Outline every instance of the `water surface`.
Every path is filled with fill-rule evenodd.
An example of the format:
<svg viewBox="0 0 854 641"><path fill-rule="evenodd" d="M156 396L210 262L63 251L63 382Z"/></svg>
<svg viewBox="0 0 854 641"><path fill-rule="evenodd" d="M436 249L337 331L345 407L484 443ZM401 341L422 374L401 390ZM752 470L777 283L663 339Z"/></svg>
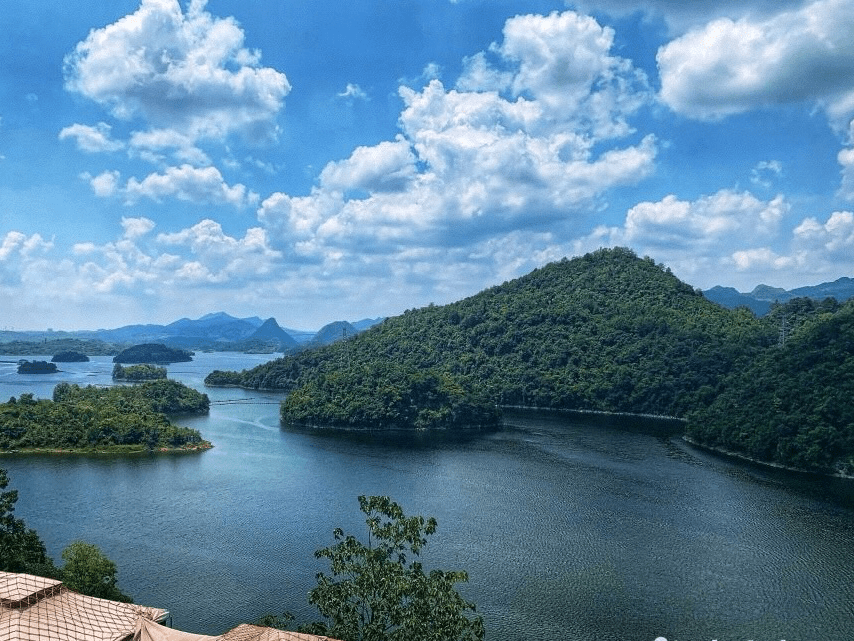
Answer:
<svg viewBox="0 0 854 641"><path fill-rule="evenodd" d="M270 612L292 611L302 622L317 616L305 600L317 571L325 569L312 552L333 542L331 531L338 526L361 536L365 530L356 499L359 494L389 494L410 513L436 516L440 525L424 552L425 565L469 571L470 582L462 588L486 619L488 640L565 639L583 641L673 640L848 641L854 637L854 517L849 486L831 480L787 474L733 462L690 448L677 438L622 431L618 417L610 425L554 415L512 414L502 432L456 439L445 436L412 439L300 433L279 428L277 394L231 389L206 389L213 402L209 416L177 421L200 430L216 448L190 455L0 457L20 498L15 513L41 534L54 558L75 538L95 543L118 564L120 587L142 604L170 609L175 628L212 635ZM0 363L0 398L30 391L47 398L58 381L108 385L112 364L105 356L88 363L60 365L64 372L45 376L17 376L13 365ZM203 377L212 369L243 369L270 357L232 354L198 354L193 362L168 366L170 376L202 390Z"/></svg>

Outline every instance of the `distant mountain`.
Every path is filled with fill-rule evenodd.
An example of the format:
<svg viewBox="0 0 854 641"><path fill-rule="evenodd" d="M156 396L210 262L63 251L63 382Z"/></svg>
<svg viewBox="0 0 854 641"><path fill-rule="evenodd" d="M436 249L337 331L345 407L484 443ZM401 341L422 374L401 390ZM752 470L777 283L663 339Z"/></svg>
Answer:
<svg viewBox="0 0 854 641"><path fill-rule="evenodd" d="M317 332L309 343L311 347L318 346L327 345L349 337L355 336L358 332L354 326L346 321L336 321L326 325Z"/></svg>
<svg viewBox="0 0 854 641"><path fill-rule="evenodd" d="M286 342L290 346L294 346L298 343L282 329L278 324L275 318L271 317L265 321L250 337L252 339L273 339Z"/></svg>
<svg viewBox="0 0 854 641"><path fill-rule="evenodd" d="M783 303L793 299L803 297L821 301L826 298L835 298L839 303L844 302L854 297L854 279L847 277L841 277L835 281L822 283L818 285L801 287L790 290L763 285L758 285L751 293L742 293L731 287L714 286L704 292L706 298L723 306L732 309L741 306L746 306L759 316L767 314L774 302Z"/></svg>
<svg viewBox="0 0 854 641"><path fill-rule="evenodd" d="M757 299L750 295L739 292L734 288L730 287L715 286L703 292L707 299L729 309L734 309L738 307L746 307L759 316L767 314L771 306L771 302Z"/></svg>
<svg viewBox="0 0 854 641"><path fill-rule="evenodd" d="M133 346L122 351L113 358L114 363L130 364L143 363L153 364L154 363L163 363L167 364L171 363L192 361L193 353L185 350L171 348L165 345L153 343L154 344L144 344Z"/></svg>
<svg viewBox="0 0 854 641"><path fill-rule="evenodd" d="M352 322L351 324L353 328L360 332L368 329L371 327L384 321L386 317L378 317L373 319L364 319L357 321Z"/></svg>
<svg viewBox="0 0 854 641"><path fill-rule="evenodd" d="M239 319L222 312L207 314L196 320L183 318L166 325L147 324L143 325L130 325L114 329L101 329L93 331L75 332L73 335L115 343L162 343L185 348L212 348L218 344L236 342L249 338L264 322L258 317L251 317Z"/></svg>

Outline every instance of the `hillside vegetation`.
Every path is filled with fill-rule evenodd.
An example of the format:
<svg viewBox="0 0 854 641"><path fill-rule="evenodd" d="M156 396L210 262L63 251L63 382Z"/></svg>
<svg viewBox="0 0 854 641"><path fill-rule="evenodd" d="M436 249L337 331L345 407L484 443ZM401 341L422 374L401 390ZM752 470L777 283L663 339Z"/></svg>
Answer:
<svg viewBox="0 0 854 641"><path fill-rule="evenodd" d="M456 303L408 311L346 341L278 360L240 373L211 373L207 384L236 384L251 388L298 390L299 407L285 401L282 418L289 421L292 411L299 409L301 420L310 414L326 416L328 405L346 403L356 409L368 400L351 384L354 377L386 381L391 364L407 372L430 371L450 381L478 403L615 411L683 416L701 400L714 398L720 378L776 340L776 331L747 310L727 310L711 302L649 258L640 259L628 249L608 249L571 260L560 261ZM405 379L397 384L408 389Z"/></svg>
<svg viewBox="0 0 854 641"><path fill-rule="evenodd" d="M774 347L764 351L746 367L733 372L721 383L721 394L691 415L687 430L689 437L703 444L728 450L757 459L806 470L854 474L854 313L854 300L840 307L833 301L816 304L808 299L797 299L772 311L779 319L786 318L790 333Z"/></svg>
<svg viewBox="0 0 854 641"><path fill-rule="evenodd" d="M854 304L798 298L773 306L761 319L746 308L728 309L713 303L652 260L617 247L554 263L454 304L410 310L346 341L281 359L241 372L213 372L205 383L288 390L281 412L283 422L319 425L451 427L484 418L495 405L639 413L689 418L688 435L696 442L760 460L809 470L854 472Z"/></svg>
<svg viewBox="0 0 854 641"><path fill-rule="evenodd" d="M37 400L29 393L0 404L0 450L127 451L194 449L210 447L197 430L174 426L165 413L203 413L208 411L209 403L207 396L174 381L154 381L133 386L102 388L61 383L55 387L52 400Z"/></svg>

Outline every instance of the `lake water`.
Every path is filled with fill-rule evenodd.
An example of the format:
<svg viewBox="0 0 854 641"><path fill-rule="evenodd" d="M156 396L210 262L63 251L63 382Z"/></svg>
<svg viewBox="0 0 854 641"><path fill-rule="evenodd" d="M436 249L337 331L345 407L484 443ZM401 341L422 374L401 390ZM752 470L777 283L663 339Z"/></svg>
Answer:
<svg viewBox="0 0 854 641"><path fill-rule="evenodd" d="M305 599L316 572L327 568L312 552L333 542L332 531L338 525L364 539L365 528L356 498L359 494L390 494L409 513L436 516L440 526L422 555L427 566L468 570L471 581L461 589L485 617L488 640L651 641L662 635L671 641L849 641L854 638L854 503L850 484L767 470L723 459L692 448L677 438L622 431L617 417L611 426L551 415L512 414L504 431L465 438L373 439L361 436L304 434L279 428L278 395L233 389L205 389L213 403L209 416L175 421L200 430L216 447L200 454L130 457L0 456L20 497L15 514L40 533L54 558L76 538L97 544L119 567L119 586L141 604L169 609L176 629L216 635L241 622L289 610L302 622L317 617ZM64 372L52 375L17 376L13 363L0 363L0 400L28 391L48 399L57 381L109 384L112 364L105 356L88 363L59 365ZM198 354L193 362L168 366L170 376L201 390L204 376L213 369L242 369L270 359L266 355Z"/></svg>

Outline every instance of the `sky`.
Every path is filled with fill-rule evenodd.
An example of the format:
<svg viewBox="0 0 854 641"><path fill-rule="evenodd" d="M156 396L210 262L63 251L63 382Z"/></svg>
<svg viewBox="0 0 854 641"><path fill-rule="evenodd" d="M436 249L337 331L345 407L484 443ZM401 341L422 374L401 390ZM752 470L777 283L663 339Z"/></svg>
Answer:
<svg viewBox="0 0 854 641"><path fill-rule="evenodd" d="M99 329L138 323L166 323L222 310L236 317L274 317L285 327L314 330L329 322L395 315L411 308L453 302L562 258L578 256L601 247L625 246L670 268L681 280L703 289L722 284L748 292L760 283L790 289L854 274L854 0L591 0L580 2L537 0L128 0L4 3L0 23L0 329Z"/></svg>

